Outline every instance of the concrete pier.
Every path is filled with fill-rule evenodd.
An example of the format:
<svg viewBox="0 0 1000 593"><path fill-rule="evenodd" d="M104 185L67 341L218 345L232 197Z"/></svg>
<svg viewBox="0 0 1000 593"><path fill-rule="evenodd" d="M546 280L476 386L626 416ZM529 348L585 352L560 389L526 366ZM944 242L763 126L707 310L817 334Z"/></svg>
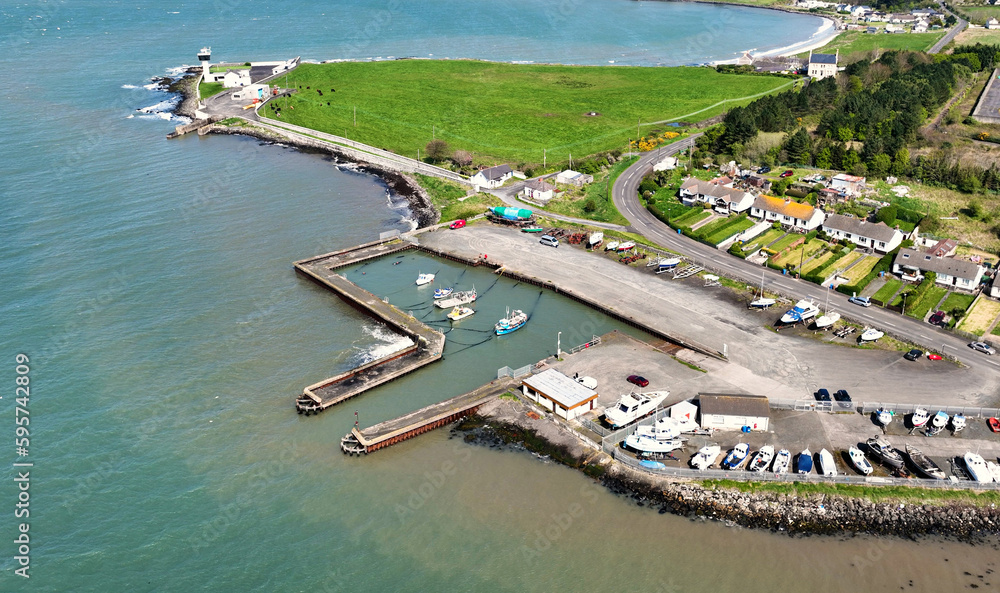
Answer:
<svg viewBox="0 0 1000 593"><path fill-rule="evenodd" d="M477 411L480 406L492 400L517 385L518 381L511 379L501 379L493 382L473 391L442 402L431 405L403 416L362 429L356 427L341 440L341 449L346 454L366 454L392 445L448 424Z"/></svg>

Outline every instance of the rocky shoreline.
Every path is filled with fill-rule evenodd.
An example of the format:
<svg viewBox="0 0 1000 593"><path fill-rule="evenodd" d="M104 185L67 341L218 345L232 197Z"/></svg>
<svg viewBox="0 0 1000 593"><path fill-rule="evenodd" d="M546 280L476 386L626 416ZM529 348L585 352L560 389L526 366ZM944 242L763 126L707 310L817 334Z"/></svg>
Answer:
<svg viewBox="0 0 1000 593"><path fill-rule="evenodd" d="M351 158L330 145L318 142L294 139L249 124L241 126L226 126L213 123L198 132L202 134L215 134L248 136L267 142L291 146L304 152L328 155L332 157L334 162L355 164L358 170L381 178L391 192L405 199L418 228L423 228L437 223L440 219L440 212L435 208L426 192L413 176L370 163ZM200 77L196 74L189 74L179 79L161 78L153 81L162 85L168 92L179 93L183 99L174 110L175 114L193 118L197 109L197 82Z"/></svg>
<svg viewBox="0 0 1000 593"><path fill-rule="evenodd" d="M573 447L571 443L543 428L554 423L543 417L535 421L523 412L531 409L523 404L511 404L522 412L513 416L499 407L483 408L480 416L470 417L453 428L454 435L463 435L466 442L499 449L524 450L580 470L601 483L609 491L663 514L668 513L696 520L716 520L730 525L798 536L820 535L833 536L875 535L912 539L935 537L1000 548L1000 510L996 506L982 507L961 503L919 504L908 502L875 502L862 498L824 494L798 496L768 492L747 492L736 489L706 486L698 482L653 476L613 462L606 455L581 446Z"/></svg>

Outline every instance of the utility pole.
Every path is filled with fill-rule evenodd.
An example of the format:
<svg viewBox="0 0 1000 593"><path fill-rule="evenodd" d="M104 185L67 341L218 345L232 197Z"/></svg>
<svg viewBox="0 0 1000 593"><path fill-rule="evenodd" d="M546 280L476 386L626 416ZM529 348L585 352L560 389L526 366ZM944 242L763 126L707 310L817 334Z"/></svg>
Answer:
<svg viewBox="0 0 1000 593"><path fill-rule="evenodd" d="M436 139L436 130L434 125L432 125L432 141Z"/></svg>
<svg viewBox="0 0 1000 593"><path fill-rule="evenodd" d="M354 107L353 124L355 128L357 126L356 115L356 104Z"/></svg>
<svg viewBox="0 0 1000 593"><path fill-rule="evenodd" d="M641 137L640 128L641 122L641 118L638 118L637 123L637 138L639 138Z"/></svg>
<svg viewBox="0 0 1000 593"><path fill-rule="evenodd" d="M546 167L546 163L547 149L543 149L543 171Z"/></svg>
<svg viewBox="0 0 1000 593"><path fill-rule="evenodd" d="M569 155L569 167L572 171L572 156L570 152Z"/></svg>

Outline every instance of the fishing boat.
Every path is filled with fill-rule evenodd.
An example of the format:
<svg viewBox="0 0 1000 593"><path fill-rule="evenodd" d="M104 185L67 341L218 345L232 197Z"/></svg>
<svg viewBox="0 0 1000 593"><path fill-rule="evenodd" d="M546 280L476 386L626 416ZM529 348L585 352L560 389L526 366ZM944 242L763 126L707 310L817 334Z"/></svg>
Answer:
<svg viewBox="0 0 1000 593"><path fill-rule="evenodd" d="M440 288L435 290L433 298L436 300L444 298L450 296L454 290L451 286L447 288Z"/></svg>
<svg viewBox="0 0 1000 593"><path fill-rule="evenodd" d="M614 428L619 428L647 415L655 410L669 395L669 391L659 391L661 392L633 393L622 395L618 402L605 410L605 420Z"/></svg>
<svg viewBox="0 0 1000 593"><path fill-rule="evenodd" d="M869 461L866 458L861 450L853 446L849 447L849 456L851 461L858 471L867 476L873 474L873 467Z"/></svg>
<svg viewBox="0 0 1000 593"><path fill-rule="evenodd" d="M894 469L902 468L904 464L904 460L901 454L895 449L891 445L883 436L875 436L866 440L866 445L879 461L885 465Z"/></svg>
<svg viewBox="0 0 1000 593"><path fill-rule="evenodd" d="M433 282L435 275L433 274L426 274L420 273L415 283L419 286L427 284Z"/></svg>
<svg viewBox="0 0 1000 593"><path fill-rule="evenodd" d="M749 464L749 470L752 472L759 472L764 471L769 467L774 455L774 448L769 445L765 445L755 453Z"/></svg>
<svg viewBox="0 0 1000 593"><path fill-rule="evenodd" d="M811 473L813 465L813 460L811 451L808 448L799 453L797 461L797 473L802 474L807 474Z"/></svg>
<svg viewBox="0 0 1000 593"><path fill-rule="evenodd" d="M924 426L929 419L929 415L927 410L919 407L914 410L911 416L911 423L914 428L918 428Z"/></svg>
<svg viewBox="0 0 1000 593"><path fill-rule="evenodd" d="M982 456L976 453L970 451L965 454L963 459L970 475L974 481L981 483L989 483L993 482L993 475Z"/></svg>
<svg viewBox="0 0 1000 593"><path fill-rule="evenodd" d="M456 306L452 311L448 313L447 318L453 321L458 321L466 318L474 314L476 312L469 307L465 306Z"/></svg>
<svg viewBox="0 0 1000 593"><path fill-rule="evenodd" d="M795 306L781 317L780 322L786 324L791 324L804 321L816 316L819 311L818 307L812 300L804 299L797 302Z"/></svg>
<svg viewBox="0 0 1000 593"><path fill-rule="evenodd" d="M880 424L884 427L891 423L894 414L890 411L880 407L876 413L876 418L879 424Z"/></svg>
<svg viewBox="0 0 1000 593"><path fill-rule="evenodd" d="M878 330L874 328L866 328L859 337L859 342L868 342L875 341L879 339L884 336L884 332Z"/></svg>
<svg viewBox="0 0 1000 593"><path fill-rule="evenodd" d="M681 439L658 439L648 434L641 434L637 432L627 437L624 442L627 447L640 452L647 453L668 453L684 446L684 441Z"/></svg>
<svg viewBox="0 0 1000 593"><path fill-rule="evenodd" d="M934 435L942 431L947 425L949 421L949 415L943 411L939 411L930 419L930 428L934 430Z"/></svg>
<svg viewBox="0 0 1000 593"><path fill-rule="evenodd" d="M435 301L434 305L442 309L447 308L451 308L462 305L466 305L473 302L477 299L477 293L475 288L470 289L472 290L455 292L451 296Z"/></svg>
<svg viewBox="0 0 1000 593"><path fill-rule="evenodd" d="M917 471L928 478L942 480L946 479L946 475L939 466L917 448L906 444L905 451L911 462Z"/></svg>
<svg viewBox="0 0 1000 593"><path fill-rule="evenodd" d="M776 474L783 474L788 472L791 459L791 453L786 449L782 449L775 455L772 467L772 472Z"/></svg>
<svg viewBox="0 0 1000 593"><path fill-rule="evenodd" d="M833 456L827 449L823 448L819 453L818 464L818 470L820 474L829 477L834 477L838 475L838 471L836 467L835 461Z"/></svg>
<svg viewBox="0 0 1000 593"><path fill-rule="evenodd" d="M764 272L762 272L762 277L759 292L755 295L755 299L749 305L751 308L766 309L772 306L776 303L776 299L764 297L763 287L764 283Z"/></svg>
<svg viewBox="0 0 1000 593"><path fill-rule="evenodd" d="M507 316L499 321L495 324L495 333L498 335L503 335L511 333L519 329L525 325L528 320L528 316L523 311L519 310L510 311L508 308Z"/></svg>
<svg viewBox="0 0 1000 593"><path fill-rule="evenodd" d="M622 242L617 246L616 251L622 252L627 251L632 249L636 246L635 242L631 241Z"/></svg>
<svg viewBox="0 0 1000 593"><path fill-rule="evenodd" d="M641 460L639 463L640 466L650 469L664 469L667 467L663 463L658 461L652 460Z"/></svg>
<svg viewBox="0 0 1000 593"><path fill-rule="evenodd" d="M588 240L589 247L592 249L595 249L600 246L603 241L604 237L603 232L597 231L598 232L591 233Z"/></svg>
<svg viewBox="0 0 1000 593"><path fill-rule="evenodd" d="M739 469L746 461L749 454L749 444L745 443L739 443L726 457L723 462L724 466L729 469Z"/></svg>
<svg viewBox="0 0 1000 593"><path fill-rule="evenodd" d="M680 262L680 258L663 258L658 262L657 267L657 274L665 273L674 269L678 266Z"/></svg>
<svg viewBox="0 0 1000 593"><path fill-rule="evenodd" d="M966 427L967 423L966 417L960 413L956 413L951 419L953 433L958 433Z"/></svg>
<svg viewBox="0 0 1000 593"><path fill-rule="evenodd" d="M692 458L690 463L693 468L699 470L704 470L710 467L717 459L721 453L721 449L719 445L715 444L710 444L701 448Z"/></svg>
<svg viewBox="0 0 1000 593"><path fill-rule="evenodd" d="M987 461L986 463L988 468L990 472L993 477L994 481L1000 483L1000 465L992 461Z"/></svg>
<svg viewBox="0 0 1000 593"><path fill-rule="evenodd" d="M619 242L617 241L610 241L612 242L608 242L605 246L605 251L611 251L616 250L619 246Z"/></svg>

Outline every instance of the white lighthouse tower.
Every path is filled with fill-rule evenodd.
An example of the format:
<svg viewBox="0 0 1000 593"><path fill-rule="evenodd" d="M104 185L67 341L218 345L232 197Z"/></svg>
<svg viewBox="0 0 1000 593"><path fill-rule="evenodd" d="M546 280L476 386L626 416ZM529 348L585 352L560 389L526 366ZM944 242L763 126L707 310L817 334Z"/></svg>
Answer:
<svg viewBox="0 0 1000 593"><path fill-rule="evenodd" d="M207 81L210 71L211 47L203 47L198 54L198 58L202 65L203 71L203 80Z"/></svg>

